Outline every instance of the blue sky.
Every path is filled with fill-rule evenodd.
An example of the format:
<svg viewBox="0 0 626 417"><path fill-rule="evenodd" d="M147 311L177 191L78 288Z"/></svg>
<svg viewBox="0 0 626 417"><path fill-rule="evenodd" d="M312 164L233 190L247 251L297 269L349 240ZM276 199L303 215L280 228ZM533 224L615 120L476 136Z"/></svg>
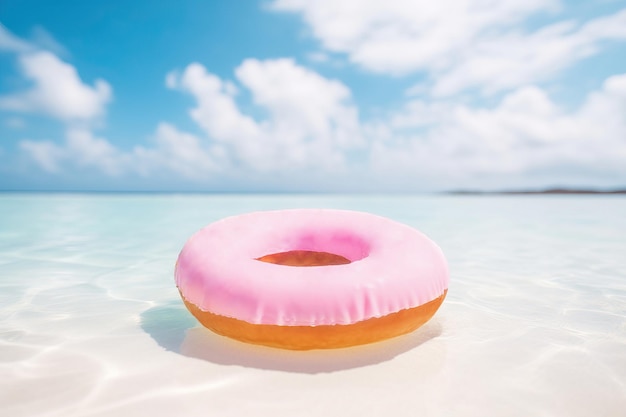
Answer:
<svg viewBox="0 0 626 417"><path fill-rule="evenodd" d="M609 188L626 186L626 1L493 0L388 1L344 0L281 0L257 2L197 1L160 2L3 0L0 11L0 190L298 191L425 191L459 189L540 188L558 186Z"/></svg>

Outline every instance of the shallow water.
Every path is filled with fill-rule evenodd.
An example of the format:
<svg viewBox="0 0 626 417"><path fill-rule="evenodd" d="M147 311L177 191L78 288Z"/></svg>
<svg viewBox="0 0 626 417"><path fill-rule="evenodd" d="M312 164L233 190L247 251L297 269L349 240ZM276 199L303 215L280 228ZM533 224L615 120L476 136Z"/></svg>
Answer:
<svg viewBox="0 0 626 417"><path fill-rule="evenodd" d="M316 416L320 415L363 416L622 416L626 407L626 198L615 196L327 196L0 194L0 410L6 416L207 416ZM447 299L432 321L412 334L369 346L331 351L291 352L242 344L213 334L196 323L183 307L173 281L173 267L179 251L190 234L216 219L250 211L294 207L324 207L368 211L406 223L426 233L441 246L450 263L451 283Z"/></svg>

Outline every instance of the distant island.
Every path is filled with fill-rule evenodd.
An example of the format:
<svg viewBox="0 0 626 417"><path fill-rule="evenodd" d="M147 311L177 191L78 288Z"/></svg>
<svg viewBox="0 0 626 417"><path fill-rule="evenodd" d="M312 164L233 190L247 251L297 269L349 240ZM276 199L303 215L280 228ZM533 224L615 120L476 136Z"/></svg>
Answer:
<svg viewBox="0 0 626 417"><path fill-rule="evenodd" d="M589 189L563 188L549 188L551 189L535 190L510 190L490 191L468 190L456 190L447 192L447 194L462 195L605 195L626 194L626 188L622 189L605 190Z"/></svg>

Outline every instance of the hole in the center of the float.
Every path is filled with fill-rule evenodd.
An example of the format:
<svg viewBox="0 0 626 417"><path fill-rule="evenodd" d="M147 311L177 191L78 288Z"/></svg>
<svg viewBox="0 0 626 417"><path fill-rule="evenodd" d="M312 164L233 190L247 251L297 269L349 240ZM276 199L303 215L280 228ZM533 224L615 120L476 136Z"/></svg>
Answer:
<svg viewBox="0 0 626 417"><path fill-rule="evenodd" d="M340 230L306 230L293 232L268 241L267 250L263 256L254 258L260 261L280 265L301 267L308 266L325 266L349 264L368 257L370 252L370 245L367 240L350 231Z"/></svg>
<svg viewBox="0 0 626 417"><path fill-rule="evenodd" d="M348 264L352 262L345 257L334 253L320 251L302 250L294 250L265 255L256 259L263 262L271 263L280 265L304 267L307 266L323 266Z"/></svg>

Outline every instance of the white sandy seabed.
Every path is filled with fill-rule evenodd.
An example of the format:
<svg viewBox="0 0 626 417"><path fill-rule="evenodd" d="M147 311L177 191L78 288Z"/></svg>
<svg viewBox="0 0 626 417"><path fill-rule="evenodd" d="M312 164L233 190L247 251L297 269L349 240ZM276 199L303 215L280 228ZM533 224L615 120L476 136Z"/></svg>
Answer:
<svg viewBox="0 0 626 417"><path fill-rule="evenodd" d="M0 415L5 416L424 416L624 416L626 411L626 198L609 197L293 196L112 195L1 194L0 203ZM220 337L199 326L183 307L173 281L173 264L185 240L203 225L223 217L250 211L292 207L327 207L367 211L402 221L426 233L442 247L450 264L451 284L447 299L432 321L412 334L369 346L331 351L292 352L243 344Z"/></svg>

